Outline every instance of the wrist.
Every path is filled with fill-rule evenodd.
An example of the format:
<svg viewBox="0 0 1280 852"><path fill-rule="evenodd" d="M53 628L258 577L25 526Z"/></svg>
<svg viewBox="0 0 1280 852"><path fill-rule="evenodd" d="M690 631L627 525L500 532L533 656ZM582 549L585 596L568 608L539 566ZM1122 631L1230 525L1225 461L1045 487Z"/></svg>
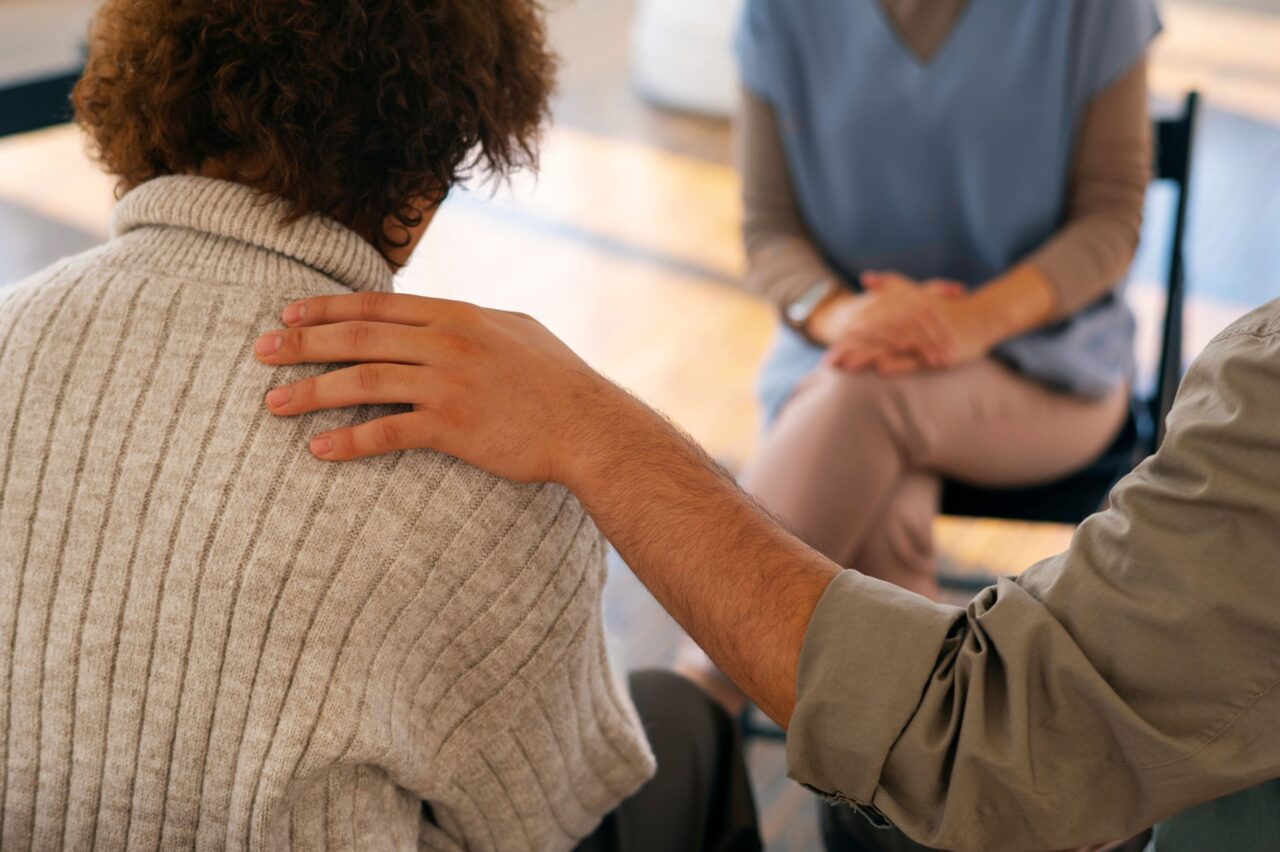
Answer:
<svg viewBox="0 0 1280 852"><path fill-rule="evenodd" d="M1041 326L1051 318L1056 299L1052 285L1040 271L1029 264L1021 264L976 291L966 300L969 319L977 333L992 347Z"/></svg>
<svg viewBox="0 0 1280 852"><path fill-rule="evenodd" d="M561 431L565 439L557 449L557 463L553 479L566 487L585 504L597 503L611 484L617 480L619 470L626 467L628 460L644 454L641 449L652 442L644 436L669 427L662 417L624 389L606 380L602 380L602 385L583 397L579 412L573 414L573 427Z"/></svg>
<svg viewBox="0 0 1280 852"><path fill-rule="evenodd" d="M825 346L831 345L836 337L835 321L841 307L850 299L855 298L853 294L845 292L825 301L816 308L806 322L803 331L813 342Z"/></svg>
<svg viewBox="0 0 1280 852"><path fill-rule="evenodd" d="M783 323L816 345L821 345L823 341L814 337L812 330L814 317L842 294L844 290L834 278L824 277L813 284L797 298L780 306Z"/></svg>
<svg viewBox="0 0 1280 852"><path fill-rule="evenodd" d="M980 292L956 300L949 305L953 321L963 338L974 341L983 352L988 351L1013 335L998 313L991 310L991 306L986 304Z"/></svg>

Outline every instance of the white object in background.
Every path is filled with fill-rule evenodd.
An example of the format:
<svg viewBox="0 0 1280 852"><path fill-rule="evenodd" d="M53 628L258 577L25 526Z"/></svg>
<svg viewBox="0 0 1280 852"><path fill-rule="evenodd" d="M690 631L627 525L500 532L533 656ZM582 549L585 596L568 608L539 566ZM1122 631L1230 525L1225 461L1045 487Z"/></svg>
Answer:
<svg viewBox="0 0 1280 852"><path fill-rule="evenodd" d="M643 97L661 106L719 117L730 116L737 99L738 77L732 47L733 34L744 0L641 0L632 30L633 74L635 85Z"/></svg>
<svg viewBox="0 0 1280 852"><path fill-rule="evenodd" d="M100 0L0 0L0 87L77 69L83 63L82 50L92 15Z"/></svg>

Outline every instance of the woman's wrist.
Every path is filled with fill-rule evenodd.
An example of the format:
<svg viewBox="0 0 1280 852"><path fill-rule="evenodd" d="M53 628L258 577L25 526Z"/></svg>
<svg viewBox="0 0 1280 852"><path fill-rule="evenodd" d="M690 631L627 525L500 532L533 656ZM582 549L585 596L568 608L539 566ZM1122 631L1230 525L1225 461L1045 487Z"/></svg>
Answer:
<svg viewBox="0 0 1280 852"><path fill-rule="evenodd" d="M949 311L951 324L958 338L971 341L970 346L984 353L989 351L1012 336L1009 323L996 312L992 310L992 306L976 293L946 303L945 310Z"/></svg>
<svg viewBox="0 0 1280 852"><path fill-rule="evenodd" d="M855 299L856 295L850 292L845 292L831 298L818 306L805 324L805 331L812 341L824 346L830 346L838 335L837 328L839 315L842 309L850 300Z"/></svg>

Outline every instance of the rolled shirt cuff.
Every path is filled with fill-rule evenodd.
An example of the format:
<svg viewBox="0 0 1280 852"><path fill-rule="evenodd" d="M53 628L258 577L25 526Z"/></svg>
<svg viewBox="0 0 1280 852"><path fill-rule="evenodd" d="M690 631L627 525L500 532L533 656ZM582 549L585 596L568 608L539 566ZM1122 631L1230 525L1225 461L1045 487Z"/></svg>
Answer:
<svg viewBox="0 0 1280 852"><path fill-rule="evenodd" d="M788 776L824 795L862 805L872 803L888 753L917 709L951 630L964 615L963 609L935 604L920 596L852 571L845 571L829 584L810 620L802 649L797 686L797 704L787 732Z"/></svg>

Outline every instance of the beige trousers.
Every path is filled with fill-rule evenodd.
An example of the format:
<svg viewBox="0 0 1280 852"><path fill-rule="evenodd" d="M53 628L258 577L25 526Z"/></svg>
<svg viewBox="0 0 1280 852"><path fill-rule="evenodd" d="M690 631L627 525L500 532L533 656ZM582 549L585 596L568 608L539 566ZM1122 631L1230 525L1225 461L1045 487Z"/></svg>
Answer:
<svg viewBox="0 0 1280 852"><path fill-rule="evenodd" d="M1127 415L1128 389L1120 388L1101 401L1058 393L989 359L954 369L887 378L871 373L847 373L822 365L801 382L768 433L762 452L747 474L746 488L802 538L837 563L936 599L938 594L932 532L943 477L989 487L1028 485L1055 480L1090 464L1114 440Z"/></svg>

